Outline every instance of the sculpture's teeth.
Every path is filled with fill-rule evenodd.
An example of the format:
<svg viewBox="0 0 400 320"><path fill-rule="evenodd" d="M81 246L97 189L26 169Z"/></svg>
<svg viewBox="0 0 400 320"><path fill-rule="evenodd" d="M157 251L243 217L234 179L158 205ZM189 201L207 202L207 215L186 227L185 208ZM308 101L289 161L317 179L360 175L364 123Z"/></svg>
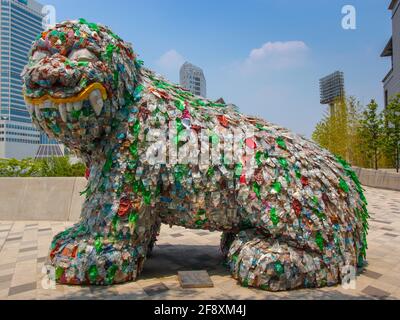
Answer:
<svg viewBox="0 0 400 320"><path fill-rule="evenodd" d="M31 116L33 115L34 110L34 106L30 104L27 104L27 109Z"/></svg>
<svg viewBox="0 0 400 320"><path fill-rule="evenodd" d="M61 118L64 121L62 122L67 122L67 112L65 104L59 104L58 108Z"/></svg>
<svg viewBox="0 0 400 320"><path fill-rule="evenodd" d="M39 121L43 120L40 108L44 106L36 105L35 106L35 113L36 117Z"/></svg>
<svg viewBox="0 0 400 320"><path fill-rule="evenodd" d="M67 103L66 106L66 108L68 112L72 112L74 108L74 107L73 103Z"/></svg>
<svg viewBox="0 0 400 320"><path fill-rule="evenodd" d="M100 115L103 108L104 104L101 94L102 93L98 90L94 90L91 94L90 93L89 100L97 116L99 116Z"/></svg>
<svg viewBox="0 0 400 320"><path fill-rule="evenodd" d="M53 103L49 100L47 100L43 103L42 108L46 109L50 109L53 108Z"/></svg>
<svg viewBox="0 0 400 320"><path fill-rule="evenodd" d="M82 101L77 101L79 102L76 102L73 104L74 108L76 111L80 111L82 109L83 103Z"/></svg>

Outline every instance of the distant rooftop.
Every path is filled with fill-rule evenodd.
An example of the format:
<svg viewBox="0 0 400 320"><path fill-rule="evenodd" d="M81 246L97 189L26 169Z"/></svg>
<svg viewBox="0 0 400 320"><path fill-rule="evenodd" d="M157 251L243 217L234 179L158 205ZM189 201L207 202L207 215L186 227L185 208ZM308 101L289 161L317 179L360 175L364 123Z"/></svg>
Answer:
<svg viewBox="0 0 400 320"><path fill-rule="evenodd" d="M187 69L189 68L198 70L202 72L202 69L199 67L191 63L187 62L186 62L182 65L181 69Z"/></svg>
<svg viewBox="0 0 400 320"><path fill-rule="evenodd" d="M393 10L398 1L399 0L392 0L390 4L388 9L391 10Z"/></svg>
<svg viewBox="0 0 400 320"><path fill-rule="evenodd" d="M393 54L393 42L391 37L390 39L386 45L382 53L381 52L381 57L385 57L392 56Z"/></svg>

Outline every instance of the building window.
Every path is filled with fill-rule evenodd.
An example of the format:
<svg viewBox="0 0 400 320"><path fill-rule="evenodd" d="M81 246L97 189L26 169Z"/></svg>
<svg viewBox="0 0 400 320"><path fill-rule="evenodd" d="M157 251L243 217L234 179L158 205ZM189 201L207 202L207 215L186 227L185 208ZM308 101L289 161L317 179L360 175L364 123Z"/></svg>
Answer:
<svg viewBox="0 0 400 320"><path fill-rule="evenodd" d="M384 102L386 108L388 104L388 92L389 91L385 90L384 97Z"/></svg>

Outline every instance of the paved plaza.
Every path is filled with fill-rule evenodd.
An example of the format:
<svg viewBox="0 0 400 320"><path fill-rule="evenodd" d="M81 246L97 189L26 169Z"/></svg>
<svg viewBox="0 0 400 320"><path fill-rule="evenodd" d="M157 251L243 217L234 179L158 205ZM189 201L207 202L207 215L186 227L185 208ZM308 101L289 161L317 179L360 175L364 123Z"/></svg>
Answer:
<svg viewBox="0 0 400 320"><path fill-rule="evenodd" d="M139 280L131 283L109 287L86 287L57 285L55 289L44 289L42 283L43 276L42 269L53 236L67 227L72 223L32 221L21 222L0 221L0 299L171 299L317 299L400 299L400 192L366 188L366 196L369 202L369 210L371 215L369 240L368 265L365 271L357 277L356 289L345 289L341 286L319 289L298 290L289 292L272 293L240 287L223 266L219 248L220 233L163 226L159 240L152 255L145 264L145 268ZM181 289L176 273L182 270L207 270L214 284L214 288L196 289Z"/></svg>

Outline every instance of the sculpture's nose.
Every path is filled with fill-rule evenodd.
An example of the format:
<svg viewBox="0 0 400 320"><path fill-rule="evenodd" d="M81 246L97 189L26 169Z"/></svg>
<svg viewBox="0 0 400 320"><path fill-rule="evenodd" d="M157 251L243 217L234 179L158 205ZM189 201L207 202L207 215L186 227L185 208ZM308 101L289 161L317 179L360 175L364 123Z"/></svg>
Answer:
<svg viewBox="0 0 400 320"><path fill-rule="evenodd" d="M44 58L34 66L30 68L24 77L27 87L34 89L39 89L37 88L45 89L61 87L75 87L79 82L82 76L81 71L77 68L72 68L67 62L67 58L59 53L49 58Z"/></svg>

